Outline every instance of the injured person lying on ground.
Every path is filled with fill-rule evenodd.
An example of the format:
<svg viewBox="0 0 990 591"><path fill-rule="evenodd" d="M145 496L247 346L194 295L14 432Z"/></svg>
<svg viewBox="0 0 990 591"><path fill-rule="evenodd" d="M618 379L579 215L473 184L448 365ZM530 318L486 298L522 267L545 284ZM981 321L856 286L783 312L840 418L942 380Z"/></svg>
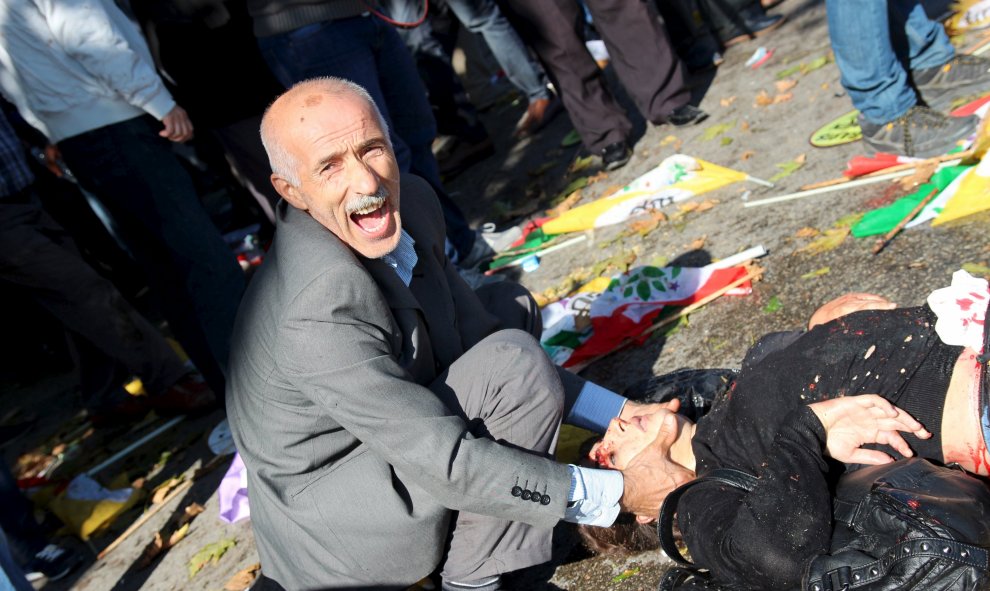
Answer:
<svg viewBox="0 0 990 591"><path fill-rule="evenodd" d="M755 487L747 491L709 481L697 483L680 498L675 521L693 561L719 583L744 583L744 588L799 589L805 568L815 556L828 553L833 521L831 493L841 472L912 456L960 466L976 476L988 475L988 380L980 374L986 363L983 324L989 300L987 282L960 271L953 276L953 286L932 292L925 306L898 309L881 297L855 294L830 302L814 315L808 331L767 335L747 353L740 372L722 371L730 377L714 394L710 409L696 423L685 416L682 406L698 411L691 395L672 398L665 409L627 420L613 420L604 438L591 448L590 458L601 466L625 471L650 454L661 454L667 463L666 480L655 484L665 495L677 487L720 468L731 468L756 476ZM607 544L629 539L606 529L587 527L583 533L600 552ZM644 525L656 515L635 518Z"/></svg>

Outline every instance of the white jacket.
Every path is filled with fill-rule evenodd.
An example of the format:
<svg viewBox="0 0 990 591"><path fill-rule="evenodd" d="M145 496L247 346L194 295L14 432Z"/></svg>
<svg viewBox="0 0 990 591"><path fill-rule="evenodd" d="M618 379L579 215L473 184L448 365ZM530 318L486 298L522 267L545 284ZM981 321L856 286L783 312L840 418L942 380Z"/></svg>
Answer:
<svg viewBox="0 0 990 591"><path fill-rule="evenodd" d="M134 118L146 112L160 120L176 105L156 72L147 46L137 26L110 0L0 0L0 90L18 109L22 117L45 134L52 143L101 127Z"/></svg>

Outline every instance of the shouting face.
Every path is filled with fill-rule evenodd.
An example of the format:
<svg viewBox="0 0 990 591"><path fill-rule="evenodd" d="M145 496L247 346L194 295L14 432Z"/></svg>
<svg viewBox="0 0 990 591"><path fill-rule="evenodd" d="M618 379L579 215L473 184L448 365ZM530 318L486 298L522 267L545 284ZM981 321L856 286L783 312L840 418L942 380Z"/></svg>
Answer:
<svg viewBox="0 0 990 591"><path fill-rule="evenodd" d="M399 171L386 131L374 106L363 97L349 93L331 93L317 86L312 88L294 89L279 99L270 112L280 145L287 155L294 174L273 174L272 181L279 193L292 205L307 212L356 252L368 258L378 258L394 250L400 240L401 224L399 209Z"/></svg>

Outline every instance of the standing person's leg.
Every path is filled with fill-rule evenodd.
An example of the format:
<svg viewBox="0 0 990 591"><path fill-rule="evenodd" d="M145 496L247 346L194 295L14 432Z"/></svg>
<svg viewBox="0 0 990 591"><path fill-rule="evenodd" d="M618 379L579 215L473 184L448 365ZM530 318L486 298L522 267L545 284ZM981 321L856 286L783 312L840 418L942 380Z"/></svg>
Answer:
<svg viewBox="0 0 990 591"><path fill-rule="evenodd" d="M516 30L500 11L494 0L448 0L447 4L464 26L472 32L481 34L492 53L510 81L525 94L529 102L551 98L543 72L539 66L532 58Z"/></svg>
<svg viewBox="0 0 990 591"><path fill-rule="evenodd" d="M657 124L664 123L675 110L688 104L691 94L686 86L683 66L672 47L667 32L647 2L622 0L585 0L593 16L595 26L601 35L609 51L611 62L623 84L646 119Z"/></svg>
<svg viewBox="0 0 990 591"><path fill-rule="evenodd" d="M604 76L587 50L580 35L579 7L574 0L547 0L540 2L525 0L506 0L506 4L520 19L523 37L529 41L553 79L566 109L585 146L594 154L601 154L605 148L626 142L632 127L623 110L614 100L606 85Z"/></svg>
<svg viewBox="0 0 990 591"><path fill-rule="evenodd" d="M124 239L142 265L172 331L216 394L221 397L234 319L245 284L244 276L232 253L200 203L191 179L174 154L168 141L158 136L158 124L151 117L141 117L94 130L59 143L63 156L82 186L97 196L118 223Z"/></svg>
<svg viewBox="0 0 990 591"><path fill-rule="evenodd" d="M895 54L892 43L887 0L826 0L826 5L830 40L841 76L841 81L853 104L868 122L882 124L894 120L907 112L917 101L916 93L909 85L907 72Z"/></svg>
<svg viewBox="0 0 990 591"><path fill-rule="evenodd" d="M21 493L5 461L0 461L0 529L7 533L8 549L16 560L22 564L27 564L34 555L46 546L47 540L39 534L37 522L33 518L33 508L31 504Z"/></svg>
<svg viewBox="0 0 990 591"><path fill-rule="evenodd" d="M0 591L34 591L33 587L25 578L23 573L14 561L9 551L8 542L2 527L0 527Z"/></svg>
<svg viewBox="0 0 990 591"><path fill-rule="evenodd" d="M888 0L892 21L900 30L892 32L895 37L903 37L906 41L906 54L908 67L912 70L939 67L946 63L954 57L955 51L942 24L928 17L921 2L917 0Z"/></svg>
<svg viewBox="0 0 990 591"><path fill-rule="evenodd" d="M25 291L74 334L82 338L98 351L98 360L86 359L101 383L83 387L83 393L92 397L84 402L91 409L109 401L110 395L119 393L124 382L131 375L140 376L148 395L159 395L178 381L186 372L185 367L159 332L130 305L113 285L97 273L82 259L70 238L42 209L39 202L30 190L0 201L0 279ZM81 373L87 375L86 367L80 367Z"/></svg>
<svg viewBox="0 0 990 591"><path fill-rule="evenodd" d="M555 448L564 405L563 386L555 368L532 335L516 330L505 330L493 334L465 353L430 387L449 407L472 425L472 432L541 455L551 455ZM457 583L474 585L495 584L500 574L543 563L550 559L552 529L539 529L522 523L462 512L455 521L442 574L445 588ZM527 496L525 502L541 502L542 496ZM528 491L525 481L517 484ZM544 491L530 491L538 495Z"/></svg>

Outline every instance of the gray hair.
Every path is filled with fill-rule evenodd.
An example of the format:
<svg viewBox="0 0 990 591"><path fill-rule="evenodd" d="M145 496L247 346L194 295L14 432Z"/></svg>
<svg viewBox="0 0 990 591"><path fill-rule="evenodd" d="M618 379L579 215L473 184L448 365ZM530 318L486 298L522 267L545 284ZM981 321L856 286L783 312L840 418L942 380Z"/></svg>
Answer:
<svg viewBox="0 0 990 591"><path fill-rule="evenodd" d="M307 90L321 90L326 94L335 98L351 96L364 100L372 109L384 134L390 148L392 147L388 124L371 96L364 87L345 79L334 77L318 77L299 82L277 98L266 110L262 119L260 130L261 140L268 156L272 172L288 181L291 185L298 186L300 182L297 172L298 164L296 157L290 153L279 139L275 124L270 114L276 103L285 96Z"/></svg>

